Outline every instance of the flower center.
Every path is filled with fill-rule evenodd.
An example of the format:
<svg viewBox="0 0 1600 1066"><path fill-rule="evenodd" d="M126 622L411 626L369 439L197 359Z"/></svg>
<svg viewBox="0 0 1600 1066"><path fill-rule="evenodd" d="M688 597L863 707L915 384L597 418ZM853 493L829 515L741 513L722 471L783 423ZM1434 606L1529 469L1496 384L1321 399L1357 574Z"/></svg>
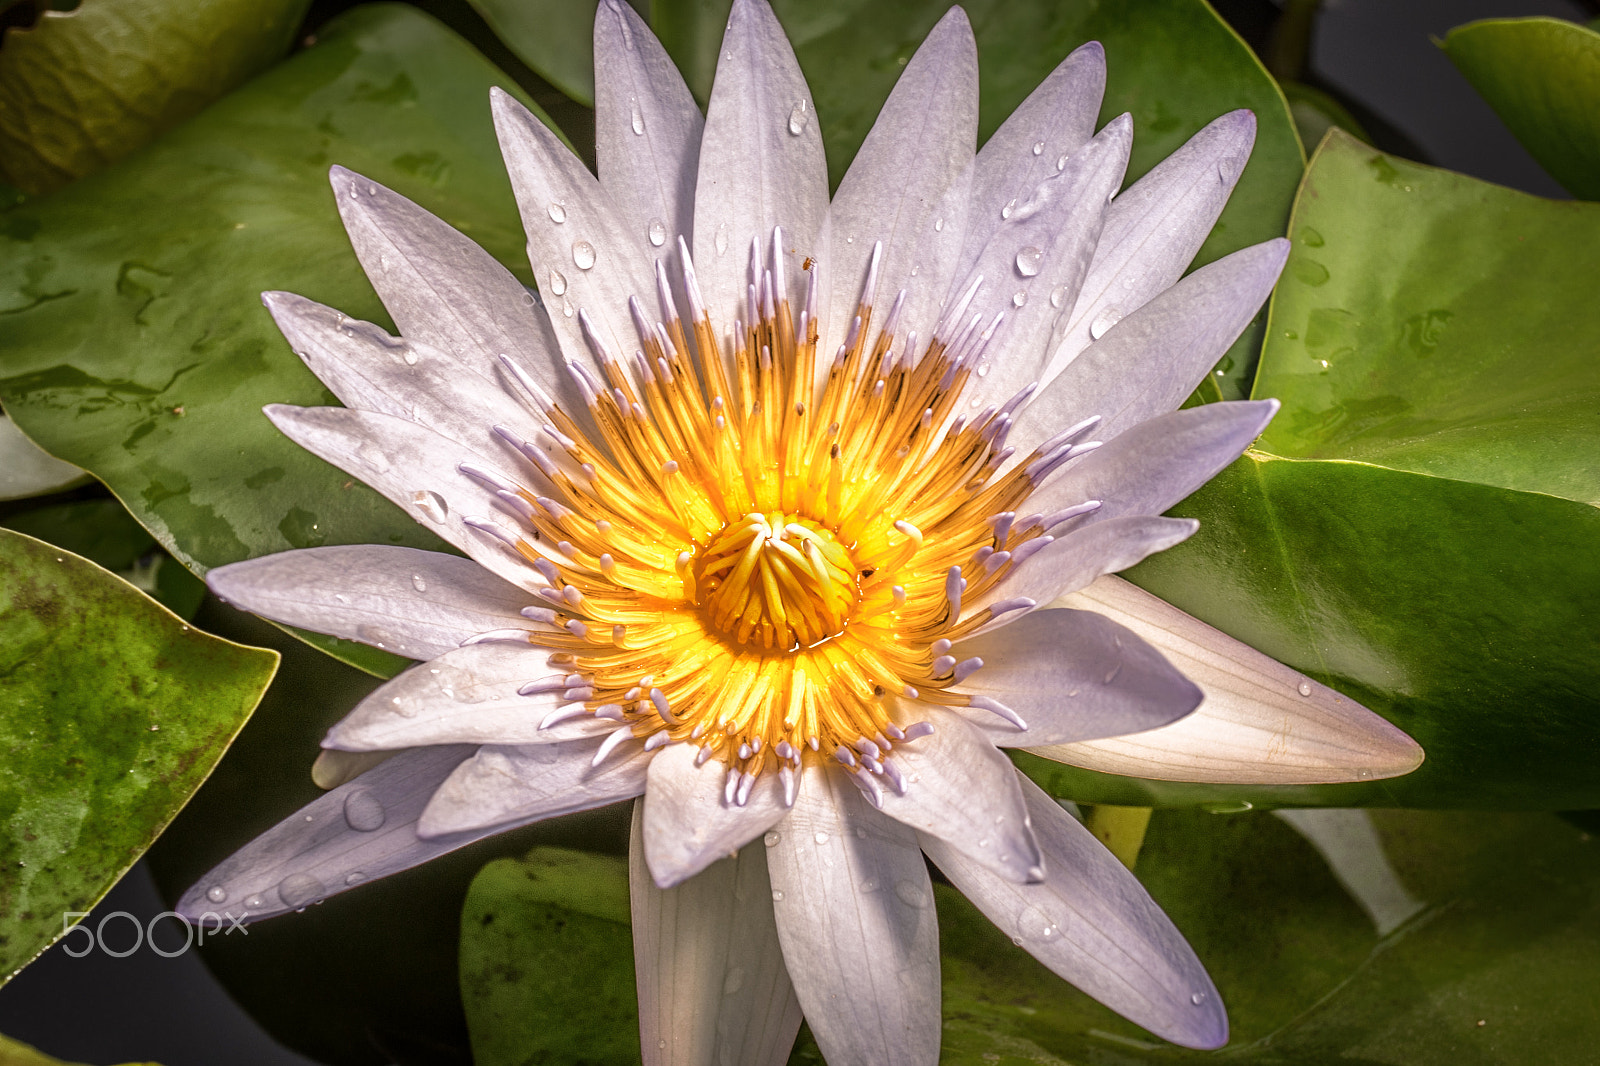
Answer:
<svg viewBox="0 0 1600 1066"><path fill-rule="evenodd" d="M843 631L858 598L856 571L849 554L830 531L801 515L751 512L723 529L708 545L698 569L697 593L713 626L742 645L757 643L764 649L793 651L814 645Z"/></svg>

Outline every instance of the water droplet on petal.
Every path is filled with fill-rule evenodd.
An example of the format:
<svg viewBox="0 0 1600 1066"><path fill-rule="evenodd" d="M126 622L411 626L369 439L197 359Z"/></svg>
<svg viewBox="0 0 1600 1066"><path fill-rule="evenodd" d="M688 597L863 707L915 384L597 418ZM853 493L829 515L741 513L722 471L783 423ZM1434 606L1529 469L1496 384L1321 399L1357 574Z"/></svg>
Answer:
<svg viewBox="0 0 1600 1066"><path fill-rule="evenodd" d="M1122 313L1117 308L1107 307L1100 312L1090 323L1090 334L1092 339L1098 340L1122 319Z"/></svg>
<svg viewBox="0 0 1600 1066"><path fill-rule="evenodd" d="M1058 159L1056 165L1058 172L1064 171L1069 158L1067 154L1063 154Z"/></svg>
<svg viewBox="0 0 1600 1066"><path fill-rule="evenodd" d="M382 804L370 790L363 788L358 788L349 793L345 799L343 810L345 820L351 829L361 832L372 832L381 827L387 818Z"/></svg>
<svg viewBox="0 0 1600 1066"><path fill-rule="evenodd" d="M1302 697L1309 697L1312 691L1312 687L1308 682L1302 681L1298 686L1297 690Z"/></svg>
<svg viewBox="0 0 1600 1066"><path fill-rule="evenodd" d="M414 347L408 344L401 349L402 360L409 366L415 366L418 362L418 354Z"/></svg>
<svg viewBox="0 0 1600 1066"><path fill-rule="evenodd" d="M1022 940L1039 943L1052 941L1060 935L1060 929L1047 914L1037 907L1031 905L1024 908L1015 918L1015 927Z"/></svg>
<svg viewBox="0 0 1600 1066"><path fill-rule="evenodd" d="M652 219L649 223L647 229L647 235L651 244L656 247L660 247L664 244L667 232L664 222L659 219Z"/></svg>
<svg viewBox="0 0 1600 1066"><path fill-rule="evenodd" d="M572 246L572 254L575 265L581 270L587 271L593 268L596 260L596 252L594 246L588 241L577 241Z"/></svg>
<svg viewBox="0 0 1600 1066"><path fill-rule="evenodd" d="M279 883L277 891L284 905L293 908L303 907L319 897L323 891L323 887L317 878L302 872L291 874Z"/></svg>
<svg viewBox="0 0 1600 1066"><path fill-rule="evenodd" d="M560 296L564 294L567 290L567 279L558 271L551 271L549 279L549 286L553 295Z"/></svg>
<svg viewBox="0 0 1600 1066"><path fill-rule="evenodd" d="M942 232L945 224L943 218L937 218L934 223L935 232Z"/></svg>
<svg viewBox="0 0 1600 1066"><path fill-rule="evenodd" d="M828 842L830 838L828 833L821 831L817 831L814 836L815 843L819 845L824 845Z"/></svg>
<svg viewBox="0 0 1600 1066"><path fill-rule="evenodd" d="M920 886L910 881L903 881L896 884L894 891L896 896L907 906L919 908L926 906L928 899Z"/></svg>
<svg viewBox="0 0 1600 1066"><path fill-rule="evenodd" d="M1041 249L1036 246L1026 246L1018 251L1015 261L1018 273L1025 277L1032 277L1038 274L1041 266L1043 253Z"/></svg>
<svg viewBox="0 0 1600 1066"><path fill-rule="evenodd" d="M1032 151L1034 156L1041 156L1045 147L1045 141L1039 141L1034 144Z"/></svg>
<svg viewBox="0 0 1600 1066"><path fill-rule="evenodd" d="M1012 297L1012 302L1015 307L1020 308L1026 304L1027 296L1026 292L1022 290L1018 290Z"/></svg>
<svg viewBox="0 0 1600 1066"><path fill-rule="evenodd" d="M771 894L773 902L782 902L784 898L784 892L778 889L774 889Z"/></svg>
<svg viewBox="0 0 1600 1066"><path fill-rule="evenodd" d="M574 314L574 308L570 301L563 299L562 312L564 317L571 318Z"/></svg>
<svg viewBox="0 0 1600 1066"><path fill-rule="evenodd" d="M244 905L247 910L253 910L258 911L264 909L266 905L265 898L258 894L249 897L244 901Z"/></svg>
<svg viewBox="0 0 1600 1066"><path fill-rule="evenodd" d="M551 221L557 224L561 224L565 222L567 213L563 202L553 201L548 205L548 213Z"/></svg>
<svg viewBox="0 0 1600 1066"><path fill-rule="evenodd" d="M809 119L810 104L808 100L802 99L795 104L789 115L788 126L789 132L793 135L800 135L807 126Z"/></svg>
<svg viewBox="0 0 1600 1066"><path fill-rule="evenodd" d="M1001 216L1002 220L1006 220L1010 218L1016 206L1017 200L1013 197L1001 210Z"/></svg>
<svg viewBox="0 0 1600 1066"><path fill-rule="evenodd" d="M1052 290L1049 300L1052 307L1060 309L1064 302L1066 294L1066 286L1058 286Z"/></svg>
<svg viewBox="0 0 1600 1066"><path fill-rule="evenodd" d="M207 890L206 895L207 899L211 902L220 904L226 901L228 897L226 890L221 885L214 885Z"/></svg>
<svg viewBox="0 0 1600 1066"><path fill-rule="evenodd" d="M442 523L448 515L449 511L447 502L437 494L431 491L421 490L413 493L412 498L413 505L428 518L435 522Z"/></svg>
<svg viewBox="0 0 1600 1066"><path fill-rule="evenodd" d="M977 376L980 378L986 377L991 368L991 363L986 360L979 363L976 370Z"/></svg>
<svg viewBox="0 0 1600 1066"><path fill-rule="evenodd" d="M348 873L344 879L345 886L352 886L361 883L367 879L365 874L358 871Z"/></svg>
<svg viewBox="0 0 1600 1066"><path fill-rule="evenodd" d="M725 253L727 249L729 240L729 224L726 222L720 222L715 230L714 241L715 250L719 256Z"/></svg>
<svg viewBox="0 0 1600 1066"><path fill-rule="evenodd" d="M1207 997L1206 992L1195 992L1190 997L1191 1003L1195 1005L1199 1005L1205 1001Z"/></svg>
<svg viewBox="0 0 1600 1066"><path fill-rule="evenodd" d="M635 135L643 136L644 130L644 118L636 100L632 103L631 116L631 127Z"/></svg>
<svg viewBox="0 0 1600 1066"><path fill-rule="evenodd" d="M774 847L781 841L781 834L776 831L768 831L763 838L763 842L766 847Z"/></svg>
<svg viewBox="0 0 1600 1066"><path fill-rule="evenodd" d="M417 592L427 592L427 584L425 580L422 576L414 574L411 578L411 584Z"/></svg>
<svg viewBox="0 0 1600 1066"><path fill-rule="evenodd" d="M366 466L380 473L387 471L389 467L389 463L380 446L371 441L365 441L358 447L356 453Z"/></svg>
<svg viewBox="0 0 1600 1066"><path fill-rule="evenodd" d="M746 974L745 968L738 966L731 966L727 972L723 985L723 995L732 995L736 993L744 986Z"/></svg>

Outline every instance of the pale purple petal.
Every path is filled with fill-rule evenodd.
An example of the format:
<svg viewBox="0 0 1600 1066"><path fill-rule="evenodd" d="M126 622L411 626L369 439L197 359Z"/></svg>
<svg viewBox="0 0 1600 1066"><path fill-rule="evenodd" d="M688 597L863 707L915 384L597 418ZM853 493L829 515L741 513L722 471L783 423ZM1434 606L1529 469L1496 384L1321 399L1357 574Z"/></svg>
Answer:
<svg viewBox="0 0 1600 1066"><path fill-rule="evenodd" d="M1047 383L1110 326L1176 282L1200 248L1230 196L1250 156L1256 125L1253 113L1239 109L1213 121L1113 201L1087 277L1070 315L1054 333L1054 356L1042 380Z"/></svg>
<svg viewBox="0 0 1600 1066"><path fill-rule="evenodd" d="M462 647L405 671L372 692L328 731L322 746L352 751L380 751L403 747L446 744L545 744L599 736L618 727L616 722L584 714L543 727L554 711L574 703L564 697L563 675L570 667L548 665L549 651L523 643L490 642Z"/></svg>
<svg viewBox="0 0 1600 1066"><path fill-rule="evenodd" d="M675 246L676 238L691 236L695 185L703 118L675 65L638 14L624 0L602 0L597 10L594 37L595 69L603 73L596 81L595 136L600 183L637 246L648 257L660 256Z"/></svg>
<svg viewBox="0 0 1600 1066"><path fill-rule="evenodd" d="M1288 252L1289 241L1278 239L1240 250L1194 272L1122 320L1072 362L1021 413L1008 438L1020 461L1031 449L1087 417L1098 415L1102 420L1093 433L1098 439L1109 440L1140 422L1178 408L1252 320L1273 287Z"/></svg>
<svg viewBox="0 0 1600 1066"><path fill-rule="evenodd" d="M650 757L637 742L628 742L596 766L592 764L603 740L581 739L540 745L485 746L454 770L434 794L418 821L418 835L431 838L515 822L521 823L577 812L642 795Z"/></svg>
<svg viewBox="0 0 1600 1066"><path fill-rule="evenodd" d="M1022 617L1026 611L1040 608L1061 596L1084 587L1102 575L1127 569L1154 553L1171 547L1191 536L1199 526L1195 520L1125 515L1067 533L1012 567L992 588L962 604L963 618L1006 600L1031 600L1034 606L1008 611L980 627L974 635L994 630Z"/></svg>
<svg viewBox="0 0 1600 1066"><path fill-rule="evenodd" d="M474 634L505 628L532 628L519 611L533 601L529 594L501 580L468 559L400 546L358 545L313 548L262 557L211 570L205 577L213 592L231 604L277 622L372 645L412 659L431 659L455 648Z"/></svg>
<svg viewBox="0 0 1600 1066"><path fill-rule="evenodd" d="M1358 703L1205 624L1130 583L1106 577L1064 600L1063 604L1099 612L1132 629L1159 650L1206 694L1200 709L1172 725L1138 735L1039 748L1035 754L1104 772L1158 779L1216 783L1282 785L1374 780L1408 773L1422 763L1423 751L1410 737Z"/></svg>
<svg viewBox="0 0 1600 1066"><path fill-rule="evenodd" d="M960 7L953 7L937 24L908 63L835 194L828 213L830 306L827 319L838 334L854 317L875 244L883 242L876 289L866 295L875 326L882 326L901 289L907 294L899 319L899 332L915 331L927 341L960 256L978 120L977 55L970 25Z"/></svg>
<svg viewBox="0 0 1600 1066"><path fill-rule="evenodd" d="M480 377L495 381L502 352L518 360L534 373L553 376L561 364L555 337L531 295L516 278L473 241L407 199L362 176L335 165L329 173L336 202L359 260L393 320L406 338L449 354Z"/></svg>
<svg viewBox="0 0 1600 1066"><path fill-rule="evenodd" d="M1227 1042L1227 1018L1217 990L1187 942L1132 874L1095 837L1032 783L1018 774L1049 867L1043 884L1019 884L999 877L937 838L921 836L923 847L945 875L1005 933L1061 977L1114 1010L1166 1040L1186 1047L1218 1048Z"/></svg>
<svg viewBox="0 0 1600 1066"><path fill-rule="evenodd" d="M828 1063L883 1066L930 1066L938 1060L941 1033L938 930L930 881L913 830L872 810L845 772L812 763L803 770L806 780L796 806L777 827L767 854L774 910L784 959L814 1037Z"/></svg>
<svg viewBox="0 0 1600 1066"><path fill-rule="evenodd" d="M636 802L629 851L633 939L639 1004L641 1049L645 1066L702 1066L725 1063L743 1066L780 1066L787 1062L802 1016L779 946L763 844L753 843L674 888L658 888L644 859L642 804Z"/></svg>
<svg viewBox="0 0 1600 1066"><path fill-rule="evenodd" d="M937 706L898 701L895 717L901 727L923 720L935 727L931 735L895 744L885 760L894 763L906 784L903 794L886 781L881 787L881 810L888 816L920 832L934 835L1002 877L1017 881L1038 880L1042 875L1042 857L1031 830L1013 766L980 729L960 714Z"/></svg>
<svg viewBox="0 0 1600 1066"><path fill-rule="evenodd" d="M727 801L725 783L731 770L719 760L698 759L699 748L694 743L674 743L659 750L649 768L642 823L644 853L656 884L666 889L677 885L761 835L788 812L778 774L769 771L756 777L744 804Z"/></svg>
<svg viewBox="0 0 1600 1066"><path fill-rule="evenodd" d="M816 255L815 245L828 209L828 181L820 129L811 95L790 44L766 0L734 0L720 53L701 146L695 197L693 251L700 284L713 320L725 332L744 305L752 240L768 250L775 226L783 228L784 246L776 251L783 258L788 300L798 310L804 289L803 258Z"/></svg>
<svg viewBox="0 0 1600 1066"><path fill-rule="evenodd" d="M1025 721L1027 729L1019 729L1002 716L977 706L965 714L996 746L1013 747L1056 744L1136 733L1166 725L1192 712L1202 699L1202 692L1153 647L1129 629L1091 611L1044 608L998 630L958 643L951 654L960 661L981 658L982 666L952 689L1000 704Z"/></svg>
<svg viewBox="0 0 1600 1066"><path fill-rule="evenodd" d="M199 880L180 900L175 910L193 922L228 927L228 917L238 921L262 919L305 907L360 884L412 867L514 825L421 840L415 832L418 818L437 786L474 751L469 745L418 749L399 753L359 777L324 794L245 846Z"/></svg>

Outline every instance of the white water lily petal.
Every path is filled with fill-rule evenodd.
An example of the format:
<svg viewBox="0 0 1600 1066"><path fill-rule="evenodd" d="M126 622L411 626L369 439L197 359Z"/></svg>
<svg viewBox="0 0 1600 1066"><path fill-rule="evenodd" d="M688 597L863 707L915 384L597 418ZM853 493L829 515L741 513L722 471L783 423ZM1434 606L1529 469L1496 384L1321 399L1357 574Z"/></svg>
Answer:
<svg viewBox="0 0 1600 1066"><path fill-rule="evenodd" d="M540 422L508 392L500 377L487 378L475 372L464 373L460 361L443 351L414 340L393 337L376 324L348 318L333 309L287 292L263 292L262 300L293 349L345 406L406 419L476 449L492 448L494 424L503 424L532 439Z"/></svg>
<svg viewBox="0 0 1600 1066"><path fill-rule="evenodd" d="M1094 836L1030 781L1018 774L1048 865L1048 878L1041 884L1018 884L1001 878L936 838L922 836L922 845L940 869L997 926L1050 969L1091 996L1164 1039L1186 1047L1215 1048L1227 1043L1227 1018L1216 988L1186 941L1137 880Z"/></svg>
<svg viewBox="0 0 1600 1066"><path fill-rule="evenodd" d="M0 414L0 501L20 499L57 492L89 479L90 475L80 468L51 456L25 435L8 416Z"/></svg>
<svg viewBox="0 0 1600 1066"><path fill-rule="evenodd" d="M530 263L565 360L588 368L598 363L583 337L578 311L587 312L602 340L622 359L639 347L627 307L628 297L654 291L653 261L596 178L550 129L513 97L497 88L491 90L491 104L498 137L528 241Z"/></svg>
<svg viewBox="0 0 1600 1066"><path fill-rule="evenodd" d="M415 832L417 819L434 790L473 750L468 746L424 748L399 753L354 780L327 792L230 856L187 890L175 910L192 922L228 928L228 918L254 921L299 909L360 884L418 865L488 835L480 831L423 840Z"/></svg>
<svg viewBox="0 0 1600 1066"><path fill-rule="evenodd" d="M692 235L693 204L703 118L675 65L640 16L624 0L602 0L597 9L594 36L595 69L605 74L596 80L595 137L600 186L612 199L615 210L639 248L648 256L662 256L673 248L678 237Z"/></svg>
<svg viewBox="0 0 1600 1066"><path fill-rule="evenodd" d="M1062 601L1062 605L1094 610L1132 629L1157 648L1206 693L1197 712L1167 727L1132 736L1037 748L1033 753L1093 770L1155 779L1238 784L1309 784L1380 779L1408 773L1423 762L1422 748L1403 732L1354 701L1205 624L1130 583L1113 578L1105 578Z"/></svg>
<svg viewBox="0 0 1600 1066"><path fill-rule="evenodd" d="M908 704L899 700L896 716L901 727L925 720L935 729L931 735L895 744L889 756L906 783L903 795L886 781L881 788L881 811L919 832L935 836L1001 877L1020 882L1041 879L1043 859L1031 829L1013 765L979 728L960 714L943 708Z"/></svg>
<svg viewBox="0 0 1600 1066"><path fill-rule="evenodd" d="M950 296L957 297L976 275L984 279L974 308L991 313L997 309L1004 314L976 368L976 381L969 384L969 407L1005 403L1021 389L1037 382L1051 356L1050 325L1061 313L1054 304L1075 298L1090 265L1111 196L1122 183L1134 134L1129 116L1123 115L1109 123L1090 143L1072 155L1061 172L1052 172L1013 204L1009 202L999 210L1005 216L976 255L969 273L959 279ZM983 216L975 215L970 224L977 225Z"/></svg>
<svg viewBox="0 0 1600 1066"><path fill-rule="evenodd" d="M1056 173L1093 137L1106 82L1104 50L1100 43L1092 40L1073 51L1047 76L993 134L978 153L972 196L973 204L962 261L962 275L969 274L979 254L1003 220L1002 212L1008 203L1026 201L1029 192Z"/></svg>
<svg viewBox="0 0 1600 1066"><path fill-rule="evenodd" d="M322 749L312 764L311 773L313 783L322 790L330 790L355 779L374 767L408 749L368 752L348 752L332 749Z"/></svg>
<svg viewBox="0 0 1600 1066"><path fill-rule="evenodd" d="M967 719L1002 748L1055 744L1136 733L1166 725L1192 712L1202 699L1202 692L1138 634L1094 612L1054 608L1037 611L996 631L958 643L951 654L959 661L981 658L983 665L952 690L986 698L1013 710L1028 726L1022 731L993 712L977 708L966 711Z"/></svg>
<svg viewBox="0 0 1600 1066"><path fill-rule="evenodd" d="M287 625L305 627L345 639L357 640L412 659L430 659L456 649L465 639L488 630L532 627L519 611L533 601L527 593L500 580L469 559L400 546L358 545L321 547L281 553L212 569L205 577L213 592L233 605Z"/></svg>
<svg viewBox="0 0 1600 1066"><path fill-rule="evenodd" d="M544 379L553 380L561 366L560 352L547 320L536 308L536 300L512 274L472 240L406 198L354 172L335 165L329 173L337 205L361 265L404 337L442 351L487 381L498 380L498 355L507 354Z"/></svg>
<svg viewBox="0 0 1600 1066"><path fill-rule="evenodd" d="M773 904L783 956L812 1032L829 1066L928 1066L937 1061L940 1042L940 998L937 920L929 875L911 829L872 810L846 776L812 762L804 768L805 783L795 807L777 827L767 853Z"/></svg>
<svg viewBox="0 0 1600 1066"><path fill-rule="evenodd" d="M855 316L863 282L876 242L883 242L875 292L866 294L875 326L882 326L900 291L907 295L899 317L899 334L914 330L926 341L938 316L939 303L952 282L962 245L978 118L978 75L976 46L968 19L960 7L951 7L910 59L836 192L828 212L829 279L831 295L826 319L837 329Z"/></svg>
<svg viewBox="0 0 1600 1066"><path fill-rule="evenodd" d="M401 673L372 692L328 731L322 746L350 751L377 751L413 746L466 743L534 745L600 737L614 729L618 723L585 714L542 728L544 722L553 712L574 702L564 697L561 683L563 667L545 665L545 653L524 643L485 643L460 647ZM550 688L523 696L518 690L537 680L546 682Z"/></svg>
<svg viewBox="0 0 1600 1066"><path fill-rule="evenodd" d="M1034 447L1086 417L1097 415L1103 420L1094 429L1095 438L1108 441L1144 420L1177 409L1254 317L1276 282L1290 244L1281 238L1241 250L1197 270L1119 322L1074 360L1022 411L1008 438L1020 461Z"/></svg>
<svg viewBox="0 0 1600 1066"><path fill-rule="evenodd" d="M485 745L455 770L436 791L418 821L417 835L429 839L454 833L540 820L590 809L643 794L649 758L636 743L626 743L597 766L591 764L603 741L590 738L535 745Z"/></svg>
<svg viewBox="0 0 1600 1066"><path fill-rule="evenodd" d="M962 605L962 616L968 617L1000 601L1025 598L1035 605L1007 612L977 628L974 636L1002 627L1066 594L1084 587L1102 575L1127 569L1155 552L1169 548L1191 536L1199 528L1196 520L1127 515L1068 532L1010 569L994 586Z"/></svg>
<svg viewBox="0 0 1600 1066"><path fill-rule="evenodd" d="M301 446L371 486L441 538L464 551L479 564L509 582L530 589L540 584L526 566L515 561L505 546L464 522L465 517L495 521L510 536L520 536L491 492L456 468L465 461L508 472L517 470L500 455L478 453L408 421L380 414L330 407L304 408L273 404L264 410L275 426Z"/></svg>
<svg viewBox="0 0 1600 1066"><path fill-rule="evenodd" d="M721 761L698 758L699 748L695 743L675 743L660 750L650 764L643 806L644 854L656 884L664 889L677 885L761 835L788 812L779 778L773 771L756 776L744 803L728 802L726 784L730 771Z"/></svg>
<svg viewBox="0 0 1600 1066"><path fill-rule="evenodd" d="M1040 381L1047 384L1088 345L1112 325L1176 282L1199 250L1227 202L1251 153L1256 127L1254 114L1240 109L1216 119L1122 193L1112 202L1087 276L1069 317L1053 333L1054 356Z"/></svg>
<svg viewBox="0 0 1600 1066"><path fill-rule="evenodd" d="M759 240L765 267L775 225L783 228L784 246L777 253L783 258L788 297L797 314L803 298L803 259L817 254L816 243L828 209L828 180L820 129L811 95L788 40L766 0L734 0L716 70L700 153L695 199L693 253L702 291L714 321L726 332L736 316L743 317L752 240Z"/></svg>
<svg viewBox="0 0 1600 1066"><path fill-rule="evenodd" d="M803 1017L783 961L772 906L764 845L753 843L678 886L667 889L658 888L645 861L642 801L635 804L629 852L633 937L640 1020L641 1053L646 1066L782 1066L787 1060Z"/></svg>
<svg viewBox="0 0 1600 1066"><path fill-rule="evenodd" d="M1198 489L1241 454L1258 437L1280 408L1278 400L1218 402L1170 412L1135 425L1102 447L1087 453L1051 477L1028 499L1029 510L1050 514L1093 499L1102 505L1081 520L1085 525L1125 515L1161 514Z"/></svg>

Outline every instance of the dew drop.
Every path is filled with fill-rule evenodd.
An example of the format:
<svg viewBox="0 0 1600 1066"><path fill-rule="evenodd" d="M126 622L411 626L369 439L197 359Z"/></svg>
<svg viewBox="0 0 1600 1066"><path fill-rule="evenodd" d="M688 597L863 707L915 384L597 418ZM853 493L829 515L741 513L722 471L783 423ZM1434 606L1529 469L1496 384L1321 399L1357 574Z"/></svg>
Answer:
<svg viewBox="0 0 1600 1066"><path fill-rule="evenodd" d="M1312 687L1308 682L1302 681L1298 686L1297 692L1303 697L1309 697L1312 691Z"/></svg>
<svg viewBox="0 0 1600 1066"><path fill-rule="evenodd" d="M1045 147L1045 141L1038 141L1033 146L1032 152L1034 156L1041 156Z"/></svg>
<svg viewBox="0 0 1600 1066"><path fill-rule="evenodd" d="M571 318L574 314L574 308L570 301L563 299L562 312L564 317Z"/></svg>
<svg viewBox="0 0 1600 1066"><path fill-rule="evenodd" d="M310 903L322 894L324 888L316 878L302 872L292 874L282 880L277 887L278 894L285 905L292 908L302 907Z"/></svg>
<svg viewBox="0 0 1600 1066"><path fill-rule="evenodd" d="M781 841L781 834L776 831L768 831L763 838L763 842L766 847L774 847Z"/></svg>
<svg viewBox="0 0 1600 1066"><path fill-rule="evenodd" d="M209 901L220 904L226 901L228 897L226 890L221 885L214 885L207 890L206 895Z"/></svg>
<svg viewBox="0 0 1600 1066"><path fill-rule="evenodd" d="M1039 247L1030 245L1018 250L1015 260L1017 272L1024 277L1034 277L1039 273L1042 261L1043 252Z"/></svg>
<svg viewBox="0 0 1600 1066"><path fill-rule="evenodd" d="M1198 1006L1208 998L1206 992L1195 992L1190 997L1191 1003Z"/></svg>
<svg viewBox="0 0 1600 1066"><path fill-rule="evenodd" d="M795 104L790 113L788 123L789 132L793 135L800 135L805 129L809 120L810 104L808 100L802 99Z"/></svg>
<svg viewBox="0 0 1600 1066"><path fill-rule="evenodd" d="M444 499L434 492L422 490L412 493L412 499L413 505L428 518L437 523L442 523L448 515L449 511L448 505Z"/></svg>
<svg viewBox="0 0 1600 1066"><path fill-rule="evenodd" d="M414 574L411 578L411 583L415 590L420 593L427 591L427 584L424 578L419 575Z"/></svg>
<svg viewBox="0 0 1600 1066"><path fill-rule="evenodd" d="M660 247L664 244L666 237L666 227L663 221L659 219L652 219L648 224L647 235L651 244L656 247Z"/></svg>
<svg viewBox="0 0 1600 1066"><path fill-rule="evenodd" d="M774 889L771 894L773 902L782 902L784 898L784 892L778 889Z"/></svg>
<svg viewBox="0 0 1600 1066"><path fill-rule="evenodd" d="M934 223L934 228L936 232L942 232L945 224L944 220L941 218L937 218Z"/></svg>
<svg viewBox="0 0 1600 1066"><path fill-rule="evenodd" d="M737 965L729 968L723 984L723 995L733 995L742 989L745 983L746 969Z"/></svg>
<svg viewBox="0 0 1600 1066"><path fill-rule="evenodd" d="M356 454L363 462L369 468L380 473L387 471L390 465L381 448L370 440L362 443L358 448Z"/></svg>
<svg viewBox="0 0 1600 1066"><path fill-rule="evenodd" d="M352 790L346 797L342 808L346 822L351 829L361 832L372 832L381 827L387 818L382 804L370 790L363 788Z"/></svg>
<svg viewBox="0 0 1600 1066"><path fill-rule="evenodd" d="M567 279L558 271L551 271L549 282L550 288L552 293L557 296L563 295L567 290Z"/></svg>
<svg viewBox="0 0 1600 1066"><path fill-rule="evenodd" d="M1095 340L1099 339L1122 319L1122 313L1116 308L1106 307L1090 322L1090 336Z"/></svg>
<svg viewBox="0 0 1600 1066"><path fill-rule="evenodd" d="M821 831L817 831L814 835L815 844L822 845L827 844L830 838L828 833Z"/></svg>
<svg viewBox="0 0 1600 1066"><path fill-rule="evenodd" d="M1012 198L1001 210L1001 216L1002 220L1006 220L1010 218L1016 206L1017 202L1016 198Z"/></svg>
<svg viewBox="0 0 1600 1066"><path fill-rule="evenodd" d="M572 246L572 255L575 265L581 270L587 271L593 268L596 260L596 252L594 246L588 241L577 241Z"/></svg>
<svg viewBox="0 0 1600 1066"><path fill-rule="evenodd" d="M714 246L716 251L719 256L725 253L727 249L729 241L729 223L723 222L716 227L714 238Z"/></svg>
<svg viewBox="0 0 1600 1066"><path fill-rule="evenodd" d="M1022 290L1018 290L1013 296L1011 301L1015 307L1020 308L1026 304L1027 296L1026 292Z"/></svg>
<svg viewBox="0 0 1600 1066"><path fill-rule="evenodd" d="M896 896L907 906L918 908L926 906L927 902L926 896L919 885L909 881L903 881L896 884L894 891Z"/></svg>
<svg viewBox="0 0 1600 1066"><path fill-rule="evenodd" d="M869 894L877 891L880 886L879 882L874 878L869 877L858 883L858 891L863 894Z"/></svg>
<svg viewBox="0 0 1600 1066"><path fill-rule="evenodd" d="M1057 159L1056 167L1058 172L1064 171L1069 158L1067 154L1063 154Z"/></svg>
<svg viewBox="0 0 1600 1066"><path fill-rule="evenodd" d="M558 201L552 201L548 207L548 213L551 221L557 224L563 224L567 217L567 213L563 203Z"/></svg>
<svg viewBox="0 0 1600 1066"><path fill-rule="evenodd" d="M976 369L977 376L980 378L986 377L991 368L991 363L986 360L979 363Z"/></svg>
<svg viewBox="0 0 1600 1066"><path fill-rule="evenodd" d="M1062 307L1066 296L1066 286L1058 286L1051 292L1049 300L1052 307L1058 309Z"/></svg>
<svg viewBox="0 0 1600 1066"><path fill-rule="evenodd" d="M854 244L854 235L850 235L846 237L846 244Z"/></svg>
<svg viewBox="0 0 1600 1066"><path fill-rule="evenodd" d="M260 894L249 896L244 902L244 907L248 910L263 910L266 906L266 901Z"/></svg>
<svg viewBox="0 0 1600 1066"><path fill-rule="evenodd" d="M364 873L358 871L347 874L344 880L344 885L351 886L361 883L367 879Z"/></svg>
<svg viewBox="0 0 1600 1066"><path fill-rule="evenodd" d="M635 135L642 136L645 128L643 115L636 100L632 103L631 116L631 127Z"/></svg>
<svg viewBox="0 0 1600 1066"><path fill-rule="evenodd" d="M1060 929L1046 913L1034 906L1027 906L1017 914L1014 927L1022 940L1047 943L1057 938L1060 934Z"/></svg>

